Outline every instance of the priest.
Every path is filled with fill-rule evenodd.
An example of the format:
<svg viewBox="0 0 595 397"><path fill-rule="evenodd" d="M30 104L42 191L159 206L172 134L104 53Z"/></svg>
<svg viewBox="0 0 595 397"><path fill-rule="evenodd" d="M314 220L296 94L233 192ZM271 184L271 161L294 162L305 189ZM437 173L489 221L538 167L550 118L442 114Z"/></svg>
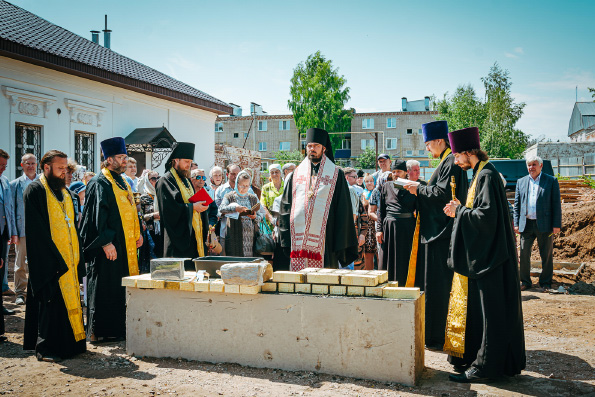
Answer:
<svg viewBox="0 0 595 397"><path fill-rule="evenodd" d="M156 185L156 194L160 211L161 222L164 232L164 257L188 258L190 259L205 256L205 241L208 235L209 226L207 213L208 205L203 201L192 203L188 200L195 194L193 186L189 179L191 166L194 158L195 144L186 142L179 142L174 148L165 165L166 172ZM186 267L190 270L195 269L191 262L187 260Z"/></svg>
<svg viewBox="0 0 595 397"><path fill-rule="evenodd" d="M65 185L65 178L67 170L67 154L56 150L51 150L42 157L40 164L42 175L28 186L24 193L24 202L27 237L29 279L24 338L24 350L34 350L39 361L56 362L86 351L86 336L84 328L79 285L85 273L85 264L81 245L75 223L75 211L73 198Z"/></svg>
<svg viewBox="0 0 595 397"><path fill-rule="evenodd" d="M443 209L444 213L455 219L450 242L451 248L447 265L454 273L449 309L444 350L449 354L449 361L460 374L450 375L450 380L458 382L483 382L491 379L519 374L525 367L525 349L521 300L516 247L512 226L509 220L509 208L500 175L496 169L488 160L487 154L480 149L478 128L468 128L449 133L450 146L455 156L455 163L464 170L473 169L473 178L464 206L459 199L450 201Z"/></svg>
<svg viewBox="0 0 595 397"><path fill-rule="evenodd" d="M427 347L434 350L442 350L444 343L444 332L448 307L448 302L453 273L446 265L453 220L443 213L444 206L452 199L451 181L453 176L456 184L455 194L458 199L462 200L466 198L468 182L466 172L455 165L448 139L448 126L446 121L437 121L421 125L426 148L434 158L441 160L426 185L414 181L405 186L411 193L417 195L418 225L414 233L413 254L417 252L416 240L420 241L425 250L425 269L417 269L417 259L416 255L411 255L407 281L407 286L413 286L418 271L425 272L425 290L426 300L425 339Z"/></svg>
<svg viewBox="0 0 595 397"><path fill-rule="evenodd" d="M139 274L137 250L143 243L138 214L130 185L123 179L122 175L126 168L128 158L124 140L120 136L101 141L101 149L104 159L101 165L101 173L89 181L87 185L81 232L86 260L88 264L87 280L88 284L88 292L87 329L92 343L111 341L124 340L126 333L126 312L125 289L121 284L123 277Z"/></svg>
<svg viewBox="0 0 595 397"><path fill-rule="evenodd" d="M337 268L351 264L358 257L358 246L348 185L342 170L334 164L334 157L328 131L316 128L309 128L306 134L307 156L287 179L280 207L279 226L281 246L290 257L290 270L297 271L309 267L322 267Z"/></svg>

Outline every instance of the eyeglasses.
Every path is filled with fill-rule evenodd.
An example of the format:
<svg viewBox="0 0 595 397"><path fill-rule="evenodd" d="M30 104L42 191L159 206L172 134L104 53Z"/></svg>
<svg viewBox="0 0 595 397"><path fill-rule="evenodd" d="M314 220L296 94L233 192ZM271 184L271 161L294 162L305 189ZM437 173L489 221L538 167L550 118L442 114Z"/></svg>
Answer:
<svg viewBox="0 0 595 397"><path fill-rule="evenodd" d="M159 180L161 178L159 177L152 177L150 178L149 179L149 180L155 182Z"/></svg>
<svg viewBox="0 0 595 397"><path fill-rule="evenodd" d="M195 179L197 180L201 180L205 181L207 180L206 176L197 175L196 177L195 175Z"/></svg>

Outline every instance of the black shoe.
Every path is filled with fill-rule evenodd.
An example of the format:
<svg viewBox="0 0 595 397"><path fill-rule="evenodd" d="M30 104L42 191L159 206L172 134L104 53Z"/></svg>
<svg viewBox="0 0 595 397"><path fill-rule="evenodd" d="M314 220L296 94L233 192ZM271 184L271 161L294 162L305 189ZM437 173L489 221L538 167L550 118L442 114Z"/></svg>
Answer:
<svg viewBox="0 0 595 397"><path fill-rule="evenodd" d="M0 344L1 344L7 341L9 339L6 336L2 335L0 337Z"/></svg>
<svg viewBox="0 0 595 397"><path fill-rule="evenodd" d="M464 373L458 374L449 374L449 380L460 383L487 383L494 380L483 376L481 372L478 368L472 366L472 367L468 368Z"/></svg>
<svg viewBox="0 0 595 397"><path fill-rule="evenodd" d="M49 355L42 355L41 353L37 353L36 356L39 362L40 361L48 362L52 363L56 363L61 361L61 358L57 356Z"/></svg>
<svg viewBox="0 0 595 397"><path fill-rule="evenodd" d="M3 307L3 314L6 315L11 315L15 314L15 310L8 309L5 307Z"/></svg>
<svg viewBox="0 0 595 397"><path fill-rule="evenodd" d="M454 371L458 373L464 373L469 367L469 365L454 365L453 368Z"/></svg>
<svg viewBox="0 0 595 397"><path fill-rule="evenodd" d="M551 285L549 284L545 284L540 286L545 290L549 290L551 289Z"/></svg>
<svg viewBox="0 0 595 397"><path fill-rule="evenodd" d="M431 345L426 344L425 348L432 351L436 351L441 352L443 351L443 344L429 344Z"/></svg>

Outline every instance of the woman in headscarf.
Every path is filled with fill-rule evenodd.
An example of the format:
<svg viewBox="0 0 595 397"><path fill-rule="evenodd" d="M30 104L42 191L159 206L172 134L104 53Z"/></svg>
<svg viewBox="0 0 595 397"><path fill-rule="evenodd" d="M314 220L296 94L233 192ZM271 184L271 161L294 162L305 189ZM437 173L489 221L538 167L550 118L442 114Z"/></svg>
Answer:
<svg viewBox="0 0 595 397"><path fill-rule="evenodd" d="M255 194L249 193L251 185L251 177L249 173L244 170L238 174L234 190L226 194L223 199L219 208L221 214L225 216L221 220L227 222L227 230L225 238L225 250L227 256L250 257L254 256L254 248L257 233L262 217L255 212L248 212L259 203L258 198Z"/></svg>
<svg viewBox="0 0 595 397"><path fill-rule="evenodd" d="M269 214L273 214L273 206L275 199L283 194L284 188L284 182L281 176L281 166L278 164L272 164L269 168L269 183L265 184L262 189L261 197L260 198L261 204L265 207ZM267 216L267 220L269 221L269 225L272 229L274 226L274 218Z"/></svg>
<svg viewBox="0 0 595 397"><path fill-rule="evenodd" d="M364 209L364 213L361 217L362 231L365 237L364 252L364 270L374 270L374 258L377 252L376 231L376 223L369 215L370 200L374 189L374 177L370 174L366 174L363 180L364 191L362 194L361 199Z"/></svg>

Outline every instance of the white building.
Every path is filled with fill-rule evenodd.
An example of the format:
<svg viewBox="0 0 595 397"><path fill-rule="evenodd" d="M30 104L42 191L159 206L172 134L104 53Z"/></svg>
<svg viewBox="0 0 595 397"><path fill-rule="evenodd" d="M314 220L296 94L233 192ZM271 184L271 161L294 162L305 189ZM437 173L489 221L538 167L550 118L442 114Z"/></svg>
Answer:
<svg viewBox="0 0 595 397"><path fill-rule="evenodd" d="M208 169L214 162L214 142L213 125L218 115L232 113L232 107L226 103L155 70L53 24L21 8L0 0L0 147L10 153L9 167L5 173L10 179L20 175L20 156L26 152L34 153L39 160L47 150L56 149L63 151L90 170L99 171L100 157L99 142L113 136L127 137L134 130L145 128L166 128L176 141L196 142L195 158L200 167ZM163 173L162 154L151 159L151 153L135 155L142 170L145 164Z"/></svg>

